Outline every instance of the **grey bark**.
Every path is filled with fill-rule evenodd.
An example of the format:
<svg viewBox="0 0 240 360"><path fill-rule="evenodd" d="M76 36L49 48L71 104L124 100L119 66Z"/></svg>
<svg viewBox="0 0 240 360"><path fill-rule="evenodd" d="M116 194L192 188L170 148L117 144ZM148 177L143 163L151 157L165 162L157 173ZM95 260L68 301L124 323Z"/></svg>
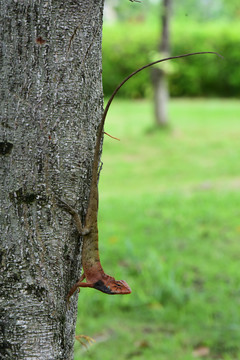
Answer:
<svg viewBox="0 0 240 360"><path fill-rule="evenodd" d="M91 170L97 127L101 117L103 104L101 50L103 0L0 0L0 34L1 42L0 53L1 71L0 176L1 225L0 261L0 359L8 360L35 359L47 360L72 359L77 309L77 295L73 296L69 310L66 304L66 296L70 288L80 276L81 250L81 242L71 218L56 205L54 194L60 196L78 209L84 219L87 206L91 174Z"/></svg>
<svg viewBox="0 0 240 360"><path fill-rule="evenodd" d="M167 75L162 69L155 68L152 72L154 88L154 104L156 124L159 126L166 127L168 124L168 110L167 112L169 95L168 88L168 84ZM164 54L164 58L170 56L170 36L169 27L171 4L171 0L163 0L162 9L162 18L161 22L162 24L162 28L161 39L159 49L161 55Z"/></svg>

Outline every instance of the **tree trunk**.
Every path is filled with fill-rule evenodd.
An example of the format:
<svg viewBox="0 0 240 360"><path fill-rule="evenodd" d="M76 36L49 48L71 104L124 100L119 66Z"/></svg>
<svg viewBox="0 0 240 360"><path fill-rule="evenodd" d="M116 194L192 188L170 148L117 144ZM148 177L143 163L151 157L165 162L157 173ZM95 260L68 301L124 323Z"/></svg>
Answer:
<svg viewBox="0 0 240 360"><path fill-rule="evenodd" d="M168 90L168 86L167 75L163 70L155 68L152 72L154 88L154 97L155 117L157 126L166 127L168 124L168 115L167 111L169 94ZM170 40L169 25L171 4L171 0L163 0L162 11L162 29L161 40L159 48L161 55L160 57L166 57L170 56Z"/></svg>
<svg viewBox="0 0 240 360"><path fill-rule="evenodd" d="M98 124L101 118L103 104L101 50L103 0L57 0L0 0L1 77L0 172L1 229L0 258L1 283L0 292L0 359L9 360L31 359L66 360L73 358L73 348L77 310L77 296L73 296L69 310L66 306L66 294L80 276L80 265L81 261L80 240L70 216L57 206L54 200L54 194L64 199L79 210L80 214L84 218L88 201L93 155Z"/></svg>

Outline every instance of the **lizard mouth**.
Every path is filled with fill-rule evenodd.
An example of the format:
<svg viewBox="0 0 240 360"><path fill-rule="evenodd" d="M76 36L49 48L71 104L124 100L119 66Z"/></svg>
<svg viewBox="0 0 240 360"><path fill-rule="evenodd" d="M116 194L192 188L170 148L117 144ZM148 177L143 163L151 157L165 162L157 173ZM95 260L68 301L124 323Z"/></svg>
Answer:
<svg viewBox="0 0 240 360"><path fill-rule="evenodd" d="M118 291L120 290L122 292L117 292L115 293L125 294L129 294L131 293L131 289L127 283L123 280L118 280L120 281L115 281L114 286L115 290Z"/></svg>

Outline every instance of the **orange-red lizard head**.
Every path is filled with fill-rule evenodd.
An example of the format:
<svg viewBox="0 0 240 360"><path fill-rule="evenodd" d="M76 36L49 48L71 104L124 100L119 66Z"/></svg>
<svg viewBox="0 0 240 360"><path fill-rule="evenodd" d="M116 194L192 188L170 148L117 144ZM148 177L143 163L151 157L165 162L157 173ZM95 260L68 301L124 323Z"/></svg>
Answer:
<svg viewBox="0 0 240 360"><path fill-rule="evenodd" d="M108 276L102 280L98 280L97 282L93 284L93 288L94 288L107 294L113 294L111 295L118 294L122 294L120 295L126 294L130 294L131 292L131 290L127 283L123 280L116 280L112 277Z"/></svg>

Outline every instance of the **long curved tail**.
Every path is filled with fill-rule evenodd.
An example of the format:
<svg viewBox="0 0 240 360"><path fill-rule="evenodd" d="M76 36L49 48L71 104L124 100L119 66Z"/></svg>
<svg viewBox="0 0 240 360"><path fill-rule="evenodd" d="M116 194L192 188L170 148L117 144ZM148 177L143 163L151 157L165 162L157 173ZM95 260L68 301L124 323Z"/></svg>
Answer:
<svg viewBox="0 0 240 360"><path fill-rule="evenodd" d="M224 57L216 52L206 51L204 52L198 52L190 53L174 56L169 57L165 58L155 61L143 66L135 71L129 75L116 87L111 96L110 99L109 99L104 111L102 121L102 125L104 125L105 119L107 115L109 108L115 96L122 86L132 77L139 72L158 63L159 63L170 60L175 59L192 56L196 55L213 54L221 58L223 58Z"/></svg>

